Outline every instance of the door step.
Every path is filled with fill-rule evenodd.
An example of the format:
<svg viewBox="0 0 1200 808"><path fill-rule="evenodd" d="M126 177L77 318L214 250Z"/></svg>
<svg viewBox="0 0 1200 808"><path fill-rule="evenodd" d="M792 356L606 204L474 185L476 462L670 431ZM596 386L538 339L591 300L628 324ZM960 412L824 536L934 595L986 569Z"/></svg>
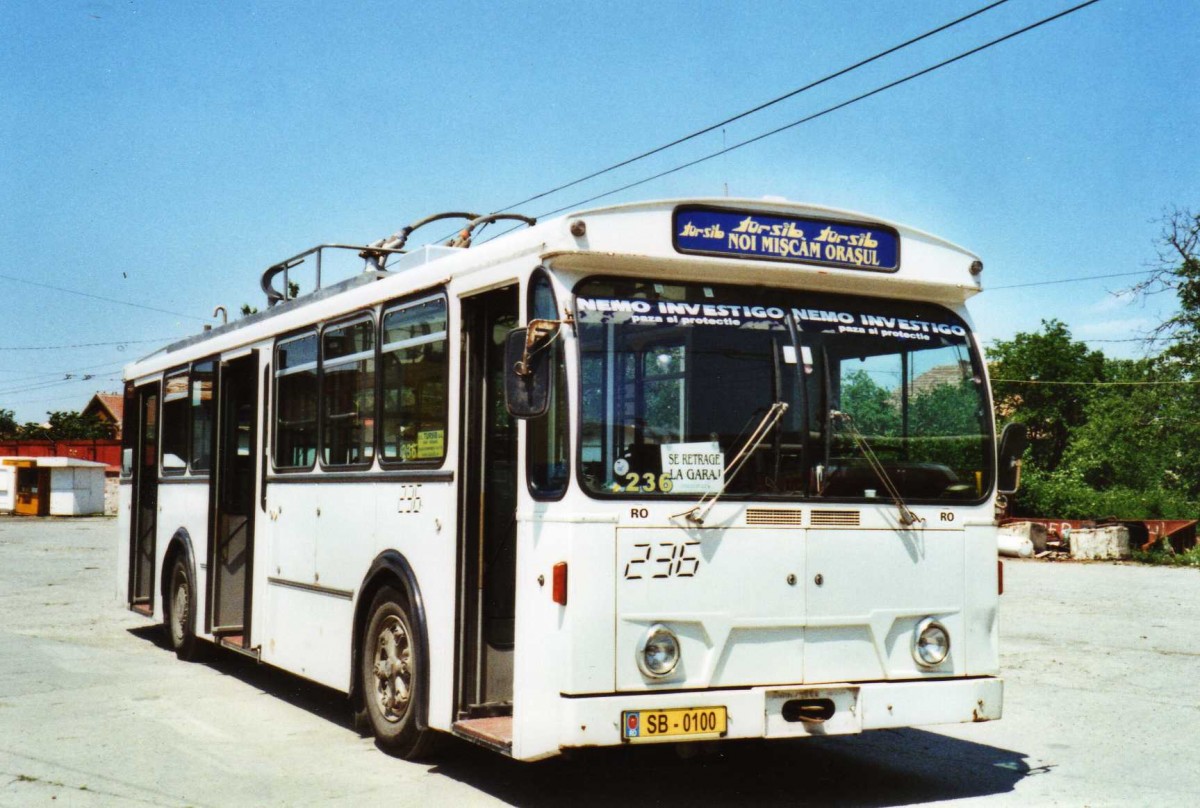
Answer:
<svg viewBox="0 0 1200 808"><path fill-rule="evenodd" d="M457 721L452 726L452 732L456 736L507 755L511 755L513 731L512 722L512 716L475 718Z"/></svg>
<svg viewBox="0 0 1200 808"><path fill-rule="evenodd" d="M260 654L259 649L253 648L246 648L244 645L244 637L241 635L225 635L218 638L218 645L254 659L260 659Z"/></svg>
<svg viewBox="0 0 1200 808"><path fill-rule="evenodd" d="M151 617L152 615L152 609L149 604L139 603L130 605L130 610L144 616Z"/></svg>

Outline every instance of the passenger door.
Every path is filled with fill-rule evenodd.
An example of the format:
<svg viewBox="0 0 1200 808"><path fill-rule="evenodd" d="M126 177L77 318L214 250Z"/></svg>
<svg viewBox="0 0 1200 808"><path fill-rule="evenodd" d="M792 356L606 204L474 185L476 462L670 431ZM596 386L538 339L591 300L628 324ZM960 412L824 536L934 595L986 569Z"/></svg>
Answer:
<svg viewBox="0 0 1200 808"><path fill-rule="evenodd" d="M135 445L135 461L133 465L133 489L130 552L130 576L128 590L130 608L148 615L153 612L156 517L158 500L158 424L160 393L159 382L138 387L134 395L136 410L131 427L136 430Z"/></svg>
<svg viewBox="0 0 1200 808"><path fill-rule="evenodd" d="M259 387L257 352L221 363L217 388L218 406L217 445L210 495L212 533L210 542L211 618L212 631L227 643L242 648L249 648L249 623L256 500L255 496L259 454L257 447Z"/></svg>
<svg viewBox="0 0 1200 808"><path fill-rule="evenodd" d="M463 344L462 409L463 417L460 557L459 674L460 715L504 714L512 707L515 604L517 465L516 421L508 414L503 398L504 338L518 323L518 289L515 285L463 300Z"/></svg>

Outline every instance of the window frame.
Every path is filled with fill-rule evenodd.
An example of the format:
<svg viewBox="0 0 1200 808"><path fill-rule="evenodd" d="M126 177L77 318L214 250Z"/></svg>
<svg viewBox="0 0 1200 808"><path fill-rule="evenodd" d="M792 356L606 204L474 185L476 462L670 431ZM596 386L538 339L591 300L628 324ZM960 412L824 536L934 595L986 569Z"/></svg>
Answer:
<svg viewBox="0 0 1200 808"><path fill-rule="evenodd" d="M271 409L270 460L271 469L274 473L285 474L304 473L313 471L317 467L320 451L320 420L320 398L321 394L320 351L321 330L318 324L311 324L277 336L272 347L272 359L270 364L273 369L271 392ZM280 398L278 390L280 377L279 347L286 344L309 336L315 337L317 344L317 350L315 362L316 378L316 409L314 433L314 454L312 462L304 466L280 466L277 462L278 419L279 415L278 410ZM287 371L297 372L295 368L286 368L283 375L291 375Z"/></svg>
<svg viewBox="0 0 1200 808"><path fill-rule="evenodd" d="M187 364L166 371L162 375L162 391L160 397L158 455L159 473L161 477L181 477L188 474L191 450L191 409L190 405L191 365ZM163 438L166 433L163 428L165 416L167 412L167 391L170 380L182 376L184 380L184 393L182 397L184 405L184 433L182 466L168 468L165 464L166 446ZM179 401L178 397L171 401Z"/></svg>
<svg viewBox="0 0 1200 808"><path fill-rule="evenodd" d="M206 478L210 475L215 453L210 446L209 463L207 468L198 469L194 467L193 462L195 458L195 405L192 398L196 366L208 363L212 364L211 396L212 408L211 430L215 437L217 426L217 380L219 376L221 363L219 355L213 355L190 362L188 368L188 410L189 414L188 449L187 465L189 476L199 478Z"/></svg>
<svg viewBox="0 0 1200 808"><path fill-rule="evenodd" d="M342 472L368 470L374 466L375 458L379 453L379 401L381 390L381 357L380 348L382 315L377 322L375 308L353 312L320 324L318 329L317 364L317 425L316 466L325 471ZM374 365L370 380L373 397L371 416L375 421L370 444L371 457L364 461L344 464L328 463L324 460L326 435L325 344L326 332L354 325L361 322L370 322L373 341L370 360ZM339 357L337 364L351 364L346 359ZM354 362L364 361L357 358Z"/></svg>
<svg viewBox="0 0 1200 808"><path fill-rule="evenodd" d="M451 312L450 299L445 286L417 291L407 296L386 301L380 306L378 319L377 360L377 382L376 405L378 427L376 431L376 457L381 468L392 470L411 469L441 469L450 457L449 446L451 429L450 414L451 381ZM385 435L385 401L384 390L385 368L385 354L393 351L385 351L386 319L389 314L435 300L442 300L445 316L445 358L442 377L444 390L441 412L444 429L442 457L435 459L391 459L387 457L383 444Z"/></svg>

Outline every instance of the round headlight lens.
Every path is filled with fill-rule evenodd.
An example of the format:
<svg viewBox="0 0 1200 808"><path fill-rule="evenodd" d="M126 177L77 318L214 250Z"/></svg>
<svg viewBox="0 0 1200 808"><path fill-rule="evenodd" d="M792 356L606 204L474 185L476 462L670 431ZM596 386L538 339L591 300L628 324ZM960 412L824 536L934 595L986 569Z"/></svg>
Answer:
<svg viewBox="0 0 1200 808"><path fill-rule="evenodd" d="M677 666L680 658L679 645L676 635L665 626L655 625L648 632L638 657L639 669L648 676L658 678L670 674Z"/></svg>
<svg viewBox="0 0 1200 808"><path fill-rule="evenodd" d="M926 618L919 623L915 631L913 647L913 655L918 664L927 667L933 667L939 665L947 658L950 648L950 638L947 629L939 622L931 618Z"/></svg>

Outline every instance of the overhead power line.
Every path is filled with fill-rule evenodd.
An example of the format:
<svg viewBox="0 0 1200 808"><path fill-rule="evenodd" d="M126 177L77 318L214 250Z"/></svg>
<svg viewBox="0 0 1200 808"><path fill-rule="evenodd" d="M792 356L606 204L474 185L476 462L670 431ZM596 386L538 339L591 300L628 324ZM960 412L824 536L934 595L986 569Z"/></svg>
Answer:
<svg viewBox="0 0 1200 808"><path fill-rule="evenodd" d="M0 395L6 396L38 391L70 384L76 384L86 382L94 382L98 380L102 380L102 376L90 374L76 378L62 378L21 387L0 391Z"/></svg>
<svg viewBox="0 0 1200 808"><path fill-rule="evenodd" d="M545 191L501 207L499 211L510 210L580 184L664 151L708 133L728 124L747 117L835 79L951 28L1007 2L1007 0L997 0L975 11L946 23L848 66L745 111L656 147ZM517 229L513 227L499 232L494 238ZM456 234L450 233L435 241L445 241ZM647 182L661 175L644 180ZM564 208L550 213L561 212Z"/></svg>
<svg viewBox="0 0 1200 808"><path fill-rule="evenodd" d="M43 390L67 384L76 383L84 380L82 379L69 378L65 379L61 378L60 379L43 382L36 384L0 391L0 395L10 395Z"/></svg>
<svg viewBox="0 0 1200 808"><path fill-rule="evenodd" d="M50 372L17 379L8 379L4 383L18 386L0 389L0 394L7 394L24 392L33 387L69 381L80 381L113 371L121 368L124 364L110 362L102 364L89 366L70 370Z"/></svg>
<svg viewBox="0 0 1200 808"><path fill-rule="evenodd" d="M103 296L68 288L33 281L18 277L0 274L0 279L2 279L24 284L110 303L137 308L144 310L205 322L209 322L210 319L138 303Z"/></svg>
<svg viewBox="0 0 1200 808"><path fill-rule="evenodd" d="M63 393L58 395L50 397L33 399L24 399L13 401L5 401L1 406L5 407L9 406L28 405L49 402L58 402L65 401L74 394ZM105 377L97 377L92 381L119 381L121 377L118 374Z"/></svg>
<svg viewBox="0 0 1200 808"><path fill-rule="evenodd" d="M1142 271L1082 276L1056 280L1015 284L986 287L983 291L992 291L1069 283L1122 277L1139 276L1153 274L1160 270L1146 270Z"/></svg>
<svg viewBox="0 0 1200 808"><path fill-rule="evenodd" d="M1146 386L1195 385L1200 384L1200 380L1154 381L1130 381L1126 382L1116 381L1055 381L1016 379L996 379L991 379L992 384L999 383L1037 385L1056 386Z"/></svg>
<svg viewBox="0 0 1200 808"><path fill-rule="evenodd" d="M60 350L107 346L141 344L147 343L164 342L179 338L175 337L161 337L163 338L128 340L121 340L106 342L54 345L18 346L0 346L0 351L27 351Z"/></svg>
<svg viewBox="0 0 1200 808"><path fill-rule="evenodd" d="M502 207L498 210L509 210L559 192L687 142L794 97L949 29L1003 4L1009 0L997 0L981 8L857 62L756 106L664 144L598 170L579 178Z"/></svg>
<svg viewBox="0 0 1200 808"><path fill-rule="evenodd" d="M59 376L104 368L119 368L124 366L125 362L123 361L110 361L63 370L47 371L40 373L36 373L30 376L17 379L5 379L4 383L11 384L29 379L30 380L46 377ZM15 372L22 372L24 371L4 370L2 372L8 373Z"/></svg>
<svg viewBox="0 0 1200 808"><path fill-rule="evenodd" d="M945 60L815 113L696 159L622 186L553 210L538 214L539 219L569 210L633 188L694 166L794 128L855 104L951 65L1095 4L1101 0L1087 0L1065 10L1049 16Z"/></svg>

